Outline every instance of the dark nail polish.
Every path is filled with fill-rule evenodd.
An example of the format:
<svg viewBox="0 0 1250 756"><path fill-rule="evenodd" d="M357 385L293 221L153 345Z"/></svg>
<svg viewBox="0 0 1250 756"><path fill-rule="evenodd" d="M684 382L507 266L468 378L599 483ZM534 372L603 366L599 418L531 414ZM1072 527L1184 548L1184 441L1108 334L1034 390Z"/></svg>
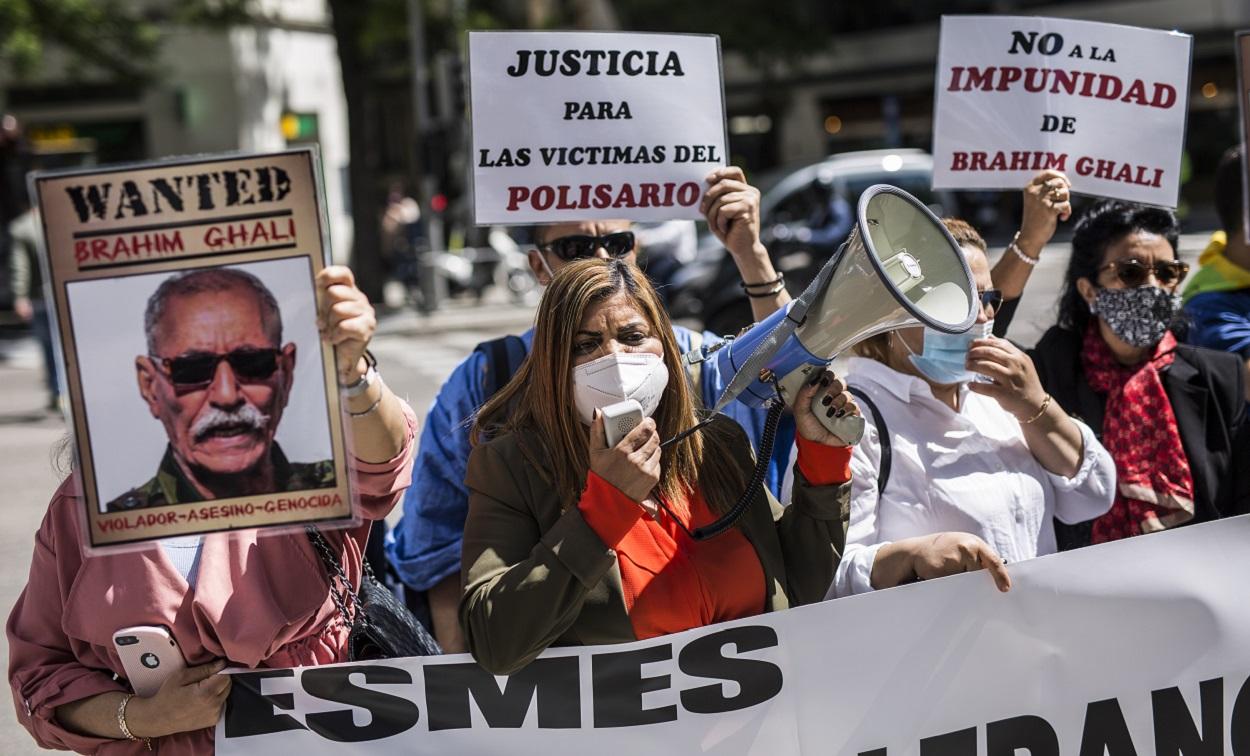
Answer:
<svg viewBox="0 0 1250 756"><path fill-rule="evenodd" d="M835 413L835 417L840 418L844 417L846 414L846 410L844 409L840 409Z"/></svg>
<svg viewBox="0 0 1250 756"><path fill-rule="evenodd" d="M820 381L820 385L823 387L829 387L831 379L829 375L822 375Z"/></svg>
<svg viewBox="0 0 1250 756"><path fill-rule="evenodd" d="M823 406L829 406L832 401L832 396L826 395L821 402Z"/></svg>
<svg viewBox="0 0 1250 756"><path fill-rule="evenodd" d="M826 412L826 417L828 418L832 418L834 414L834 410L831 406Z"/></svg>

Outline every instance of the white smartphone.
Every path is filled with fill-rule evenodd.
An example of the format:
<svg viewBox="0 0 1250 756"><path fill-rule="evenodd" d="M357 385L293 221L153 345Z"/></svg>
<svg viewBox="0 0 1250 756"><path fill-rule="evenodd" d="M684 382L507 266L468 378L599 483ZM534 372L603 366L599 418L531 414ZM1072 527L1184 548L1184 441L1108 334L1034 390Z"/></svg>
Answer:
<svg viewBox="0 0 1250 756"><path fill-rule="evenodd" d="M642 407L638 401L630 399L602 408L607 448L613 448L641 422L643 418Z"/></svg>
<svg viewBox="0 0 1250 756"><path fill-rule="evenodd" d="M186 668L187 664L174 638L166 628L161 626L135 626L118 630L113 636L114 645L132 688L137 695L146 697L155 694L169 676Z"/></svg>

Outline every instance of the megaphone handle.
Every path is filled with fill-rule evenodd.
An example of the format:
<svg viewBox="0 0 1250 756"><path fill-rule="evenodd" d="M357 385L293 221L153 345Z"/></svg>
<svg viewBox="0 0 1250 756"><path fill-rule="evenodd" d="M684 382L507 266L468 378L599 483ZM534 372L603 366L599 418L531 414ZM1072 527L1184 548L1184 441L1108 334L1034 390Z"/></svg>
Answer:
<svg viewBox="0 0 1250 756"><path fill-rule="evenodd" d="M825 429L834 434L848 445L855 445L862 439L866 426L865 419L859 415L848 414L841 417L831 416L826 414L828 408L821 405L820 401L822 397L818 394L812 401L812 412Z"/></svg>

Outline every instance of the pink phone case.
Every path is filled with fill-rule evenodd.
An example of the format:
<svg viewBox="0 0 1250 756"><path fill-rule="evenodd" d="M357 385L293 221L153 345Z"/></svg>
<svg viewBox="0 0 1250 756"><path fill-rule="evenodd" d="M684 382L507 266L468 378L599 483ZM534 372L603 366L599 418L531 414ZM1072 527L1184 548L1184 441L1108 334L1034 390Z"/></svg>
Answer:
<svg viewBox="0 0 1250 756"><path fill-rule="evenodd" d="M186 663L175 640L166 628L158 626L135 626L118 630L113 637L114 646L120 658L128 680L137 695L147 697L157 692L166 678L186 668Z"/></svg>

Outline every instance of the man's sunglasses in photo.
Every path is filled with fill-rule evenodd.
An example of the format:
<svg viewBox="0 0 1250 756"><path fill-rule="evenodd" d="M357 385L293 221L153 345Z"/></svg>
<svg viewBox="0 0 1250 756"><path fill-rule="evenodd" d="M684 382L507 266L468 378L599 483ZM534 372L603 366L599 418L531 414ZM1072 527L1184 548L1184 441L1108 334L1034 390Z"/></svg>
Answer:
<svg viewBox="0 0 1250 756"><path fill-rule="evenodd" d="M1111 262L1099 268L1099 273L1108 270L1113 270L1119 281L1129 288L1135 288L1144 284L1152 270L1158 283L1165 287L1173 287L1186 277L1189 271L1189 264L1179 261L1156 261L1152 266L1136 259L1127 259Z"/></svg>
<svg viewBox="0 0 1250 756"><path fill-rule="evenodd" d="M205 353L195 353L172 358L153 357L176 387L183 389L202 388L210 384L216 372L218 364L224 360L229 364L236 377L243 382L257 382L269 379L277 370L279 349L240 348L225 354Z"/></svg>
<svg viewBox="0 0 1250 756"><path fill-rule="evenodd" d="M594 257L600 246L613 258L620 258L625 256L635 248L635 237L632 232L623 231L610 233L602 236L580 235L572 235L559 237L538 245L543 251L549 251L566 262L578 259Z"/></svg>

